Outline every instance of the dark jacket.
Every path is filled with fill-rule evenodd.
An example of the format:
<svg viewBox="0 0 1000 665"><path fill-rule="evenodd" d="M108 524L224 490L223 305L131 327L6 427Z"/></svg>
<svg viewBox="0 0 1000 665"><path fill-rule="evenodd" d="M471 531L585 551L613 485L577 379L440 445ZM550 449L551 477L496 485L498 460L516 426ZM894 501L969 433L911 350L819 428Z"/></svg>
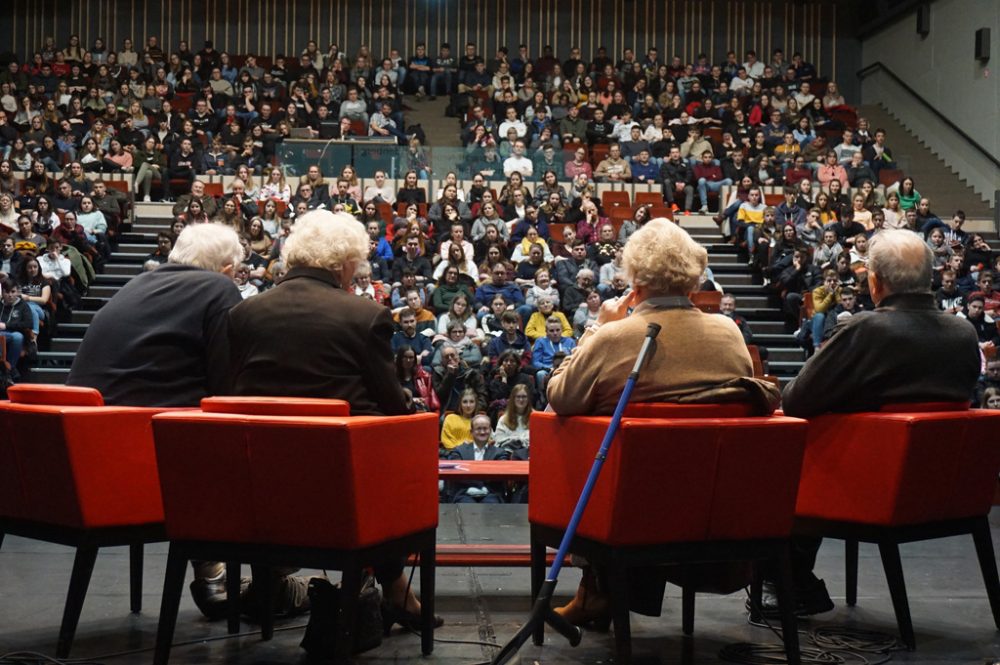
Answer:
<svg viewBox="0 0 1000 665"><path fill-rule="evenodd" d="M460 401L461 393L467 388L475 391L480 404L486 403L487 397L486 385L483 375L476 369L462 363L456 373L449 373L443 365L433 366L432 384L441 404L441 412L450 411L457 411Z"/></svg>
<svg viewBox="0 0 1000 665"><path fill-rule="evenodd" d="M381 305L343 290L330 272L321 269L297 267L290 270L277 286L240 304L229 313L229 330L234 394L330 398L345 400L350 404L352 415L395 415L408 413L403 391L396 377L390 345L393 329L390 311Z"/></svg>
<svg viewBox="0 0 1000 665"><path fill-rule="evenodd" d="M469 482L449 482L449 501L454 502L471 487L484 487L502 499L504 491L504 482L500 481L489 483L481 481L473 481ZM445 459L460 461L475 461L475 444L470 442L459 445L449 451ZM510 459L510 453L490 442L486 447L484 453L483 461L501 461Z"/></svg>
<svg viewBox="0 0 1000 665"><path fill-rule="evenodd" d="M93 387L101 391L107 404L135 406L198 406L202 397L228 393L228 360L225 330L227 310L241 302L240 293L231 279L221 274L190 266L166 264L150 272L143 273L128 282L94 317L76 355L67 381L68 385Z"/></svg>
<svg viewBox="0 0 1000 665"><path fill-rule="evenodd" d="M33 317L30 307L25 300L19 299L12 305L8 306L4 304L0 303L0 322L3 322L5 326L4 331L12 333L20 333L26 338L31 335Z"/></svg>
<svg viewBox="0 0 1000 665"><path fill-rule="evenodd" d="M783 391L783 406L786 416L809 417L828 412L872 411L887 403L934 401L965 402L972 393L979 375L980 363L977 337L973 327L959 318L937 310L931 293L890 295L872 312L860 312L836 327L830 339L806 364L798 375ZM947 362L932 362L934 358L947 359Z"/></svg>

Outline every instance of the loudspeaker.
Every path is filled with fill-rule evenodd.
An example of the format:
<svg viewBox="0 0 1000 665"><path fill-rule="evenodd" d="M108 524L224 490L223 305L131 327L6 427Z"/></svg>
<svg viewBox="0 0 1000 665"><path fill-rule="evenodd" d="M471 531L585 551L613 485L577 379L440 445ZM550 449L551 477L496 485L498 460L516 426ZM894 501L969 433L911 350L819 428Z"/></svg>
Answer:
<svg viewBox="0 0 1000 665"><path fill-rule="evenodd" d="M925 38L930 32L930 8L929 4L919 4L916 13L917 23L916 32Z"/></svg>
<svg viewBox="0 0 1000 665"><path fill-rule="evenodd" d="M975 58L984 63L990 59L990 28L979 28L975 34Z"/></svg>

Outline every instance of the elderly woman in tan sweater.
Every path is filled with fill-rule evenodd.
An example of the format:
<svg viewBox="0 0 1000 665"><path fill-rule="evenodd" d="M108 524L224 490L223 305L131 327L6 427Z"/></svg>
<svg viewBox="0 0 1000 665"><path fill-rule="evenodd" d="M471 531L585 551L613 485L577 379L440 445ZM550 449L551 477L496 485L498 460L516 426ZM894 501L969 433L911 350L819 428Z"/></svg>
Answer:
<svg viewBox="0 0 1000 665"><path fill-rule="evenodd" d="M633 288L628 295L604 302L596 323L591 324L580 339L576 350L551 374L546 395L553 410L560 415L611 415L646 334L649 322L662 325L655 353L640 376L631 399L637 402L750 402L758 413L768 413L776 407L781 396L775 387L752 378L752 362L741 333L731 319L702 312L693 306L687 295L696 289L707 262L707 251L678 226L663 218L651 220L630 237L623 254L623 269ZM577 625L603 621L611 615L609 601L590 566L584 566L584 577L573 601L556 611ZM639 583L630 586L630 609L644 614L659 615L668 568L656 567L629 576Z"/></svg>

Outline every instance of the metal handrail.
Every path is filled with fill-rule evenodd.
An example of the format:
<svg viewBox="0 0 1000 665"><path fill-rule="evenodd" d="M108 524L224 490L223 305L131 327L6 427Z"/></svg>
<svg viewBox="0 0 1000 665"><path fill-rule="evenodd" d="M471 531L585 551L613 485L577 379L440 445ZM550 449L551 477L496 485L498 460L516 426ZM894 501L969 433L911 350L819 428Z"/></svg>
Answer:
<svg viewBox="0 0 1000 665"><path fill-rule="evenodd" d="M944 114L932 105L922 96L893 72L890 68L880 61L876 61L858 71L856 75L859 79L863 79L874 71L881 70L897 83L901 87L912 95L923 107L931 112L944 124L955 132L993 164L1000 168L1000 160L966 133Z"/></svg>

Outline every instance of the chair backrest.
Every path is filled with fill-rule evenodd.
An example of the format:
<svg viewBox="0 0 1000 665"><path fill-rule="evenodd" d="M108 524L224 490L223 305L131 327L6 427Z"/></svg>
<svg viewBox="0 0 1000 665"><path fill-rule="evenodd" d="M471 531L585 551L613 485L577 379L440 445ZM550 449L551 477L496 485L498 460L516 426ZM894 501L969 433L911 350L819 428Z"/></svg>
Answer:
<svg viewBox="0 0 1000 665"><path fill-rule="evenodd" d="M947 402L940 411L911 411L888 413L831 414L812 419L796 510L800 516L887 526L895 526L986 515L990 510L1000 467L1000 442L995 434L1000 430L1000 413L981 410L954 410L955 405Z"/></svg>
<svg viewBox="0 0 1000 665"><path fill-rule="evenodd" d="M93 388L38 384L19 384L8 388L8 396L11 402L17 404L29 404L59 406L86 406L97 407L104 406L103 397L99 391Z"/></svg>
<svg viewBox="0 0 1000 665"><path fill-rule="evenodd" d="M690 294L692 303L698 308L704 312L709 313L718 313L720 310L722 295L721 291L699 291Z"/></svg>
<svg viewBox="0 0 1000 665"><path fill-rule="evenodd" d="M201 400L201 411L208 413L223 413L265 416L335 417L350 416L350 407L348 402L342 400L276 397L208 397Z"/></svg>
<svg viewBox="0 0 1000 665"><path fill-rule="evenodd" d="M150 421L156 409L102 406L101 394L96 390L54 386L22 386L11 387L12 402L0 402L0 516L71 528L93 528L162 523L163 515Z"/></svg>
<svg viewBox="0 0 1000 665"><path fill-rule="evenodd" d="M437 481L438 416L434 413L395 417L337 417L254 415L187 410L156 417L153 422L168 536L177 540L198 540L355 549L436 526L438 517ZM211 506L212 520L204 520L205 506Z"/></svg>
<svg viewBox="0 0 1000 665"><path fill-rule="evenodd" d="M580 536L615 545L639 545L659 543L785 537L790 534L807 427L804 420L781 417L739 418L623 418L579 529ZM604 417L561 418L551 413L535 413L531 415L531 461L529 518L532 523L565 528L611 418Z"/></svg>

